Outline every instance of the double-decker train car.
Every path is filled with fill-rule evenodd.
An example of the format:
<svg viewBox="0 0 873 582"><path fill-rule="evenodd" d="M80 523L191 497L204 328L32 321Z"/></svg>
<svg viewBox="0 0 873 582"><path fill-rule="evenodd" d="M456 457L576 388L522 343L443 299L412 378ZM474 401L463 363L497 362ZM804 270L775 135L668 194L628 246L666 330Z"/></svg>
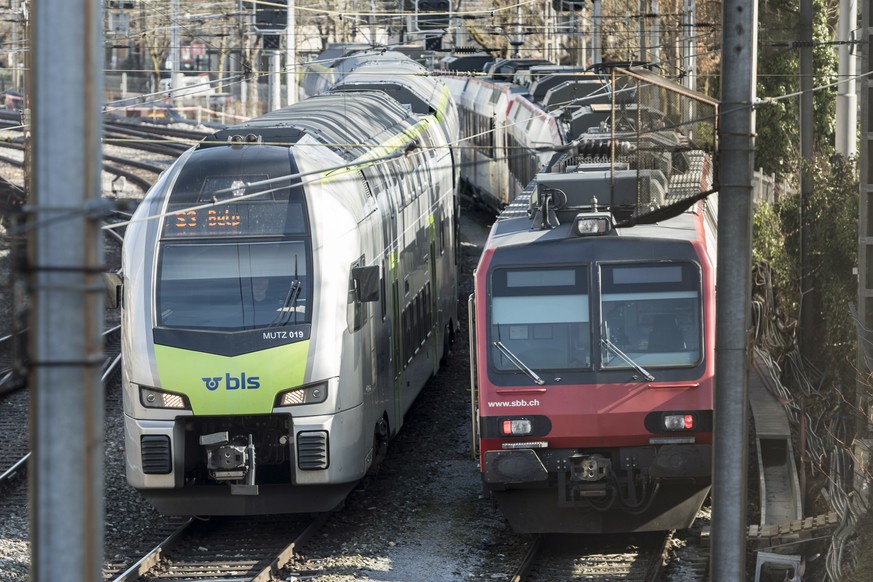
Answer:
<svg viewBox="0 0 873 582"><path fill-rule="evenodd" d="M150 190L126 230L122 268L122 348L127 480L160 511L173 514L222 515L327 511L335 507L378 460L419 392L443 361L458 325L455 238L458 173L451 146L457 138L457 115L445 84L419 73L412 62L375 54L360 58L348 78L369 78L369 86L353 83L215 133L181 156Z"/></svg>
<svg viewBox="0 0 873 582"><path fill-rule="evenodd" d="M668 530L689 527L710 490L715 332L716 206L712 194L711 151L700 150L677 132L659 129L628 143L625 135L610 131L583 136L592 155L569 155L541 174L497 217L475 272L474 292L470 299L473 384L473 430L484 485L498 503L514 531L586 533Z"/></svg>
<svg viewBox="0 0 873 582"><path fill-rule="evenodd" d="M446 56L433 74L438 74L449 88L458 110L460 129L458 148L462 195L474 204L496 213L514 199L539 171L549 167L578 136L608 119L611 111L611 94L607 76L579 68L554 65L545 60L520 58L489 60L483 55L465 55L460 57ZM355 66L362 49L354 44L329 48L306 67L301 83L307 96L323 92L340 83ZM430 55L406 47L406 52L417 56L419 63ZM385 52L395 55L403 46Z"/></svg>
<svg viewBox="0 0 873 582"><path fill-rule="evenodd" d="M460 57L449 64L445 79L458 106L461 129L461 165L462 193L476 204L497 212L510 203L539 172L549 167L559 156L559 152L589 129L608 119L611 108L609 84L604 76L587 72L576 67L555 66L539 59L502 59L485 65L483 74L475 75L463 74L465 60L477 57Z"/></svg>

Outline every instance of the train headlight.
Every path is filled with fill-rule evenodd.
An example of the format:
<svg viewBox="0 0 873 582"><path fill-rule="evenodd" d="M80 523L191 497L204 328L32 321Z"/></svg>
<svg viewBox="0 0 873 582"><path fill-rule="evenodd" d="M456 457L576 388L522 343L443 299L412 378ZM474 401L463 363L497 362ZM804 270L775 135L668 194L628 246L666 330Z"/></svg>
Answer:
<svg viewBox="0 0 873 582"><path fill-rule="evenodd" d="M141 405L147 408L164 409L190 409L190 403L185 395L178 394L144 386L139 387Z"/></svg>
<svg viewBox="0 0 873 582"><path fill-rule="evenodd" d="M694 415L690 414L669 414L663 416L663 425L666 430L670 431L693 430L695 427Z"/></svg>
<svg viewBox="0 0 873 582"><path fill-rule="evenodd" d="M327 391L328 387L326 382L295 388L278 394L276 401L276 406L291 406L305 404L310 404L324 402L327 397Z"/></svg>
<svg viewBox="0 0 873 582"><path fill-rule="evenodd" d="M500 423L500 428L502 436L526 436L533 433L533 423L532 419L526 418L519 418L511 419L507 418L502 420Z"/></svg>
<svg viewBox="0 0 873 582"><path fill-rule="evenodd" d="M572 231L576 236L591 236L604 235L610 232L611 228L611 222L608 215L598 214L578 214L574 220Z"/></svg>

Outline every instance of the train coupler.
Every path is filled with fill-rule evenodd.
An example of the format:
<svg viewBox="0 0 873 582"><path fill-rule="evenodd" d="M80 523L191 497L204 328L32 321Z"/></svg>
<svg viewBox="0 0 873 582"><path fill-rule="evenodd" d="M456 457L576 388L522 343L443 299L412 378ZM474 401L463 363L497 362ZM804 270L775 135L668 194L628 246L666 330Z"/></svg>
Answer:
<svg viewBox="0 0 873 582"><path fill-rule="evenodd" d="M612 470L612 464L610 459L598 454L590 455L576 454L570 457L569 464L571 481L576 482L595 482L607 478Z"/></svg>
<svg viewBox="0 0 873 582"><path fill-rule="evenodd" d="M252 435L248 435L248 443L244 445L231 443L228 431L224 431L200 436L199 443L206 448L207 460L207 468L212 479L229 484L232 495L258 495L258 487L255 483L256 466L255 461L255 448L253 442Z"/></svg>

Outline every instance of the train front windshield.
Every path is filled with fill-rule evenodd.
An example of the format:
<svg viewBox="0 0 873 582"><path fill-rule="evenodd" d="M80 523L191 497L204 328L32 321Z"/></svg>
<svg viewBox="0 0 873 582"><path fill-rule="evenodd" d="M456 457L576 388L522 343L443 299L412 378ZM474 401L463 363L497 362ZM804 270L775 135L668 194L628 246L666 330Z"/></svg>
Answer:
<svg viewBox="0 0 873 582"><path fill-rule="evenodd" d="M156 287L157 325L162 327L219 331L237 331L310 322L311 273L308 230L302 189L282 178L295 174L297 170L288 148L258 145L237 147L211 147L193 152L173 185L162 230Z"/></svg>
<svg viewBox="0 0 873 582"><path fill-rule="evenodd" d="M633 368L637 366L660 367L694 366L699 363L702 352L702 334L699 266L688 262L598 264L593 271L593 293L589 281L590 269L586 266L558 268L504 268L493 271L489 348L491 368L499 373L522 373L525 366L531 370L569 370Z"/></svg>
<svg viewBox="0 0 873 582"><path fill-rule="evenodd" d="M531 368L556 370L586 368L590 366L590 330L588 279L588 268L580 267L540 269L499 269L492 276L493 292L491 318L492 366L502 372L519 370L514 358Z"/></svg>
<svg viewBox="0 0 873 582"><path fill-rule="evenodd" d="M308 283L305 247L302 242L266 242L237 244L190 244L164 245L160 273L158 323L161 327L234 331L262 327L302 323L308 320Z"/></svg>
<svg viewBox="0 0 873 582"><path fill-rule="evenodd" d="M600 365L604 368L625 368L634 363L646 367L669 366L691 366L699 363L702 352L702 334L700 288L701 275L698 266L687 262L601 265L600 272L602 328L600 332Z"/></svg>

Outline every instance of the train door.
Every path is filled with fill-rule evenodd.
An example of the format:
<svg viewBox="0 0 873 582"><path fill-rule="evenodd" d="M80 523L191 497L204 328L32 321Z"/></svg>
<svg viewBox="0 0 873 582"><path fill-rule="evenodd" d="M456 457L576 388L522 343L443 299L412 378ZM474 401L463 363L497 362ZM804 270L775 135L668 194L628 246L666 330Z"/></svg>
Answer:
<svg viewBox="0 0 873 582"><path fill-rule="evenodd" d="M477 368L476 355L478 351L476 341L476 311L475 294L471 293L468 298L468 320L470 376L471 432L472 439L471 446L471 457L477 460L479 451L479 408L478 404L479 392L479 388L477 378Z"/></svg>
<svg viewBox="0 0 873 582"><path fill-rule="evenodd" d="M401 384L402 366L400 354L401 338L401 323L399 287L398 234L398 204L389 188L383 169L379 166L371 166L362 170L372 194L376 200L381 231L381 248L378 256L382 257L383 271L382 275L385 292L384 320L383 325L389 347L386 363L377 365L379 388L383 390L387 400L386 407L390 429L393 435L399 428L403 418L397 415L400 409L398 402ZM385 358L385 354L377 354L377 358Z"/></svg>
<svg viewBox="0 0 873 582"><path fill-rule="evenodd" d="M373 299L362 296L362 281L360 273L367 267L366 257L362 256L351 265L348 298L348 309L347 316L349 333L358 333L357 339L353 342L355 351L356 368L360 370L361 385L364 393L365 400L370 396L375 386L374 368L372 364L372 351L374 344L374 326L372 320L374 309L372 309ZM368 280L372 290L372 276Z"/></svg>

